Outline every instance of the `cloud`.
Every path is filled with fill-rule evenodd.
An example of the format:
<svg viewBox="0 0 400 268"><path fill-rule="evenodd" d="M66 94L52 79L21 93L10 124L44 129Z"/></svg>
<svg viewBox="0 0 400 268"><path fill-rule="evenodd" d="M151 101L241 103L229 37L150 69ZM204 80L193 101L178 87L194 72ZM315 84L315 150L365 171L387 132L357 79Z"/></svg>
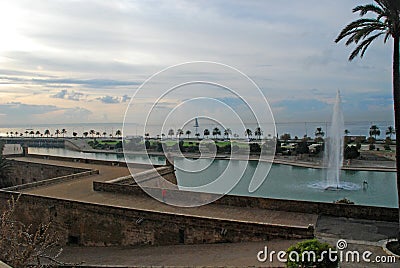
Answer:
<svg viewBox="0 0 400 268"><path fill-rule="evenodd" d="M83 93L73 91L69 91L65 89L62 90L55 94L50 96L52 98L66 99L75 101L79 101L84 95Z"/></svg>
<svg viewBox="0 0 400 268"><path fill-rule="evenodd" d="M119 103L120 101L118 97L113 97L108 95L106 96L105 96L97 98L97 100L101 101L102 103L109 104Z"/></svg>

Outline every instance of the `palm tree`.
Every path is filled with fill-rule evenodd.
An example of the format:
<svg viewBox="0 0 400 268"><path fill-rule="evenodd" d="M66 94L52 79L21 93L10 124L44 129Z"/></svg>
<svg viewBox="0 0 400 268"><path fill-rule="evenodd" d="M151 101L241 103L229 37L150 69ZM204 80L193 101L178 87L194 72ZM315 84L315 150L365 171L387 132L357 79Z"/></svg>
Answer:
<svg viewBox="0 0 400 268"><path fill-rule="evenodd" d="M57 139L60 133L60 130L58 129L56 129L55 134L57 137Z"/></svg>
<svg viewBox="0 0 400 268"><path fill-rule="evenodd" d="M379 127L375 125L373 125L370 127L369 134L370 136L374 136L375 138L376 141L376 137L380 135L381 133Z"/></svg>
<svg viewBox="0 0 400 268"><path fill-rule="evenodd" d="M73 132L72 134L74 138L76 138L78 134L77 132Z"/></svg>
<svg viewBox="0 0 400 268"><path fill-rule="evenodd" d="M321 127L318 127L315 132L315 136L317 137L321 137L322 138L325 134L325 133L322 129Z"/></svg>
<svg viewBox="0 0 400 268"><path fill-rule="evenodd" d="M260 140L262 135L262 131L260 127L257 127L254 132L254 135L258 137L259 141Z"/></svg>
<svg viewBox="0 0 400 268"><path fill-rule="evenodd" d="M351 132L347 129L345 129L344 132L345 136L348 136L350 133Z"/></svg>
<svg viewBox="0 0 400 268"><path fill-rule="evenodd" d="M25 132L25 136L27 136L29 133L30 132L26 130ZM7 134L8 136L8 133Z"/></svg>
<svg viewBox="0 0 400 268"><path fill-rule="evenodd" d="M210 134L210 131L208 129L204 129L203 133L203 137L206 136L207 136L207 139Z"/></svg>
<svg viewBox="0 0 400 268"><path fill-rule="evenodd" d="M50 133L49 129L46 129L44 133L44 136L45 134L48 138L50 134Z"/></svg>
<svg viewBox="0 0 400 268"><path fill-rule="evenodd" d="M107 133L105 132L102 133L102 134L104 138L106 137Z"/></svg>
<svg viewBox="0 0 400 268"><path fill-rule="evenodd" d="M181 135L185 134L184 133L182 129L178 129L176 133L176 134L178 137L179 140L181 136Z"/></svg>
<svg viewBox="0 0 400 268"><path fill-rule="evenodd" d="M229 137L232 133L231 129L228 128L224 130L224 137L225 135L228 140L229 138Z"/></svg>
<svg viewBox="0 0 400 268"><path fill-rule="evenodd" d="M101 134L99 134L101 133L97 131L96 134L97 137L99 138Z"/></svg>
<svg viewBox="0 0 400 268"><path fill-rule="evenodd" d="M29 133L31 135L32 139L35 133L32 129Z"/></svg>
<svg viewBox="0 0 400 268"><path fill-rule="evenodd" d="M385 44L389 37L393 38L393 88L394 110L396 141L396 150L397 186L399 210L400 210L400 81L399 62L400 55L399 51L400 47L400 1L396 0L374 0L375 4L369 4L362 6L358 6L353 9L353 12L359 12L360 16L364 16L369 12L376 15L376 19L368 18L362 18L352 22L343 29L335 41L338 42L347 37L346 46L354 42L357 46L350 55L349 60L353 60L358 54L362 58L370 44L377 38L383 34ZM398 234L398 240L400 240L400 231ZM399 227L400 225L400 212L399 214Z"/></svg>
<svg viewBox="0 0 400 268"><path fill-rule="evenodd" d="M35 134L38 138L39 137L41 133L40 132L38 129Z"/></svg>
<svg viewBox="0 0 400 268"><path fill-rule="evenodd" d="M83 136L86 138L89 134L88 132L83 132Z"/></svg>
<svg viewBox="0 0 400 268"><path fill-rule="evenodd" d="M391 126L389 126L386 131L386 135L389 136L390 140L392 136L394 133L395 135L395 131L393 127Z"/></svg>
<svg viewBox="0 0 400 268"><path fill-rule="evenodd" d="M117 137L121 137L122 133L121 130L117 130L115 134Z"/></svg>
<svg viewBox="0 0 400 268"><path fill-rule="evenodd" d="M245 132L245 137L246 135L249 140L252 135L252 131L250 129L246 129Z"/></svg>
<svg viewBox="0 0 400 268"><path fill-rule="evenodd" d="M188 140L191 133L190 129L189 131L188 129L185 134L186 134L188 138Z"/></svg>
<svg viewBox="0 0 400 268"><path fill-rule="evenodd" d="M221 135L221 132L218 127L215 127L213 130L212 134L216 139L217 137L217 136Z"/></svg>
<svg viewBox="0 0 400 268"><path fill-rule="evenodd" d="M174 130L173 129L169 129L168 133L168 137L169 135L172 140L172 136L174 135Z"/></svg>
<svg viewBox="0 0 400 268"><path fill-rule="evenodd" d="M198 140L200 136L200 135L201 134L197 132L195 135L197 138Z"/></svg>
<svg viewBox="0 0 400 268"><path fill-rule="evenodd" d="M64 139L66 132L67 134L67 130L66 129L62 129L61 132L61 133L63 136Z"/></svg>

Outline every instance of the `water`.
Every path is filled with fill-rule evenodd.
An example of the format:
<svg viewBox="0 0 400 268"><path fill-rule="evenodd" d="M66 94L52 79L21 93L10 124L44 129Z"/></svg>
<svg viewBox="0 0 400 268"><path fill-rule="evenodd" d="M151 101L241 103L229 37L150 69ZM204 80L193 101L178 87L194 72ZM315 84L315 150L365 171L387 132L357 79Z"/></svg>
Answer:
<svg viewBox="0 0 400 268"><path fill-rule="evenodd" d="M359 205L364 205L396 208L397 204L396 177L394 172L354 171L342 170L342 178L351 185L351 190L347 190L346 183L341 191L328 191L321 187L321 182L325 183L323 179L326 172L322 169L306 168L287 165L273 164L271 170L263 184L253 193L248 192L248 186L257 165L256 161L249 161L248 165L242 178L236 186L231 191L229 194L282 199L326 202L330 203L345 198L349 199ZM224 160L214 160L212 164L205 170L199 173L186 172L179 170L176 171L177 179L179 185L187 187L195 187L204 185L216 179L225 170L228 161ZM233 177L237 175L247 163L246 161L233 161L230 169L225 171ZM363 189L363 182L368 181L368 187ZM183 160L175 159L175 163ZM198 161L208 161L205 159L200 159ZM215 189L214 193L218 193L218 189ZM259 163L262 165L266 163Z"/></svg>
<svg viewBox="0 0 400 268"><path fill-rule="evenodd" d="M121 161L121 162L125 161L123 153L97 153L79 152L66 149L62 148L40 148L30 147L28 152L32 154L47 155L67 157L71 157L87 159L93 159L109 161ZM165 156L150 156L150 162L148 157L144 155L136 154L129 154L128 157L128 162L133 163L138 163L160 165L165 165Z"/></svg>
<svg viewBox="0 0 400 268"><path fill-rule="evenodd" d="M329 135L325 142L324 161L327 167L326 172L326 188L340 188L340 177L341 169L343 162L343 145L344 125L344 121L341 104L340 92L338 90L333 110L331 125L329 131Z"/></svg>
<svg viewBox="0 0 400 268"><path fill-rule="evenodd" d="M322 187L317 186L324 180L325 174L323 169L304 168L287 165L273 164L270 172L267 178L264 182L255 192L249 193L248 186L257 166L257 162L253 161L244 161L232 160L230 167L226 172L232 176L236 176L245 166L245 172L238 184L231 190L230 194L239 195L295 200L330 202L345 198L349 199L359 205L368 205L382 207L397 207L396 177L394 172L350 171L342 171L341 175L343 180L359 187L348 192L345 187L339 191L327 191ZM224 171L228 165L228 160L215 160L210 163L210 159L198 159L199 165L208 167L201 172L184 172L180 170L176 171L177 178L179 186L190 187L194 187L204 185L215 180ZM82 153L59 148L30 148L31 153L87 158L114 161L116 160L123 161L123 154L87 153ZM129 161L140 163L146 163L146 156L142 155L130 155ZM159 164L164 164L166 159L162 156L152 156L151 160ZM363 189L362 185L364 181L368 181L368 188ZM175 162L179 165L180 158L176 158ZM216 188L214 192L218 192ZM259 163L263 165L266 163Z"/></svg>

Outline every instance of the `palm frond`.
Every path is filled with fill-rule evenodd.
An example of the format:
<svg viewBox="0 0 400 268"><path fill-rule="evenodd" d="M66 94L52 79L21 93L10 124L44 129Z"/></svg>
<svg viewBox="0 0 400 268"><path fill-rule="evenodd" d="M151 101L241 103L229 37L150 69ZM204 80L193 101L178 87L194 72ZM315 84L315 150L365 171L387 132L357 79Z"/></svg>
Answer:
<svg viewBox="0 0 400 268"><path fill-rule="evenodd" d="M369 12L377 13L378 15L382 15L384 14L384 10L381 8L375 5L371 4L369 4L362 6L358 6L354 8L353 9L353 13L358 12L360 12L359 16L363 16L365 15Z"/></svg>
<svg viewBox="0 0 400 268"><path fill-rule="evenodd" d="M379 33L374 35L365 40L359 45L354 49L349 58L349 61L352 61L355 57L359 55L360 51L361 52L360 56L361 58L363 57L366 50L373 41L378 37L384 33L382 32Z"/></svg>

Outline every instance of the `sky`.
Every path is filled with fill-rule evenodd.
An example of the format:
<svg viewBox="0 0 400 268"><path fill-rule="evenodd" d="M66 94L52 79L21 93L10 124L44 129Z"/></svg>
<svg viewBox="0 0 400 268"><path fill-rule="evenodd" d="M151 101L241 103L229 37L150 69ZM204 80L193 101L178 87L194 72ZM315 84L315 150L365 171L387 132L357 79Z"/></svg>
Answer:
<svg viewBox="0 0 400 268"><path fill-rule="evenodd" d="M157 90L148 86L140 89L141 85L154 74L170 66L193 61L211 61L229 66L240 72L231 73L235 78L226 83L240 87L242 100L271 109L275 122L302 122L329 121L337 90L341 92L345 121L393 121L391 60L392 56L392 39L385 45L381 39L371 45L364 58L348 62L348 57L354 46L346 47L343 42L337 44L333 41L344 26L359 16L350 10L357 5L372 2L343 0L331 1L310 0L256 1L194 1L66 0L0 0L0 126L19 124L91 123L120 123L133 105L135 116L131 116L130 124L147 117L145 109L139 108L144 102L149 103L167 89L161 82ZM211 89L210 85L201 85L196 89L189 86L184 93L165 95L162 104L172 110L193 97L210 97L222 101L190 106L199 114L220 114L221 120L229 120L229 115L219 111L220 106L236 106L238 98L221 89ZM217 74L213 68L204 67L200 69L168 73L169 84L177 83L187 76L188 81L203 80L219 82L228 80L225 70ZM244 74L257 84L266 99L258 98L256 91L237 81L244 78L239 74Z"/></svg>

